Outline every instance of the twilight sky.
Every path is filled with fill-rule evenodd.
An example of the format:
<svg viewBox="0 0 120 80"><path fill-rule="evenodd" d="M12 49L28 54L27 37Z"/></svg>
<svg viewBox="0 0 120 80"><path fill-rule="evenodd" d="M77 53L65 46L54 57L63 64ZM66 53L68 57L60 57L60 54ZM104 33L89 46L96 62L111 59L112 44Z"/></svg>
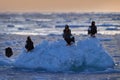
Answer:
<svg viewBox="0 0 120 80"><path fill-rule="evenodd" d="M120 0L0 0L0 12L4 12L8 11L15 12L120 12Z"/></svg>

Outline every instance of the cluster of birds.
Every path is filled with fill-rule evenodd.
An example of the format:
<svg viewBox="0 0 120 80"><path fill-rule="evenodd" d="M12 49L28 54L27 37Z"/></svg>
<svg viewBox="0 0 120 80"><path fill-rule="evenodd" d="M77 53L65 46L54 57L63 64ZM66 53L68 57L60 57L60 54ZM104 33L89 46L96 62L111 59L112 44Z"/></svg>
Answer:
<svg viewBox="0 0 120 80"><path fill-rule="evenodd" d="M67 46L69 46L73 44L74 42L75 44L75 39L71 32L71 28L70 30L68 25L65 25L65 29L63 31L63 37L67 44ZM95 24L95 21L92 21L91 26L89 26L88 31L88 35L92 36L90 37L95 37L95 35L97 32L97 28ZM25 47L27 51L28 52L34 49L34 45L32 40L30 36L28 36L26 42ZM7 57L11 57L13 54L12 48L11 47L7 47L5 50L5 54Z"/></svg>

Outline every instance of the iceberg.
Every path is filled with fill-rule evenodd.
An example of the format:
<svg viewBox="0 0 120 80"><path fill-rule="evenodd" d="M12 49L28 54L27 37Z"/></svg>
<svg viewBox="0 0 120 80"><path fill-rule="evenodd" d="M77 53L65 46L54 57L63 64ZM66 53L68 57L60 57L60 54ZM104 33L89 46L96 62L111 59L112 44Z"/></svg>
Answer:
<svg viewBox="0 0 120 80"><path fill-rule="evenodd" d="M44 70L56 72L61 71L61 72L68 71L99 71L106 70L112 68L114 68L114 62L112 58L105 50L102 46L102 45L99 40L100 39L94 38L88 38L84 40L81 40L70 46L66 46L66 42L64 40L50 41L43 40L45 41L43 41L35 47L36 48L29 52L26 52L26 50L23 50L21 54L17 57L13 64L14 64L15 67L20 68L37 69L44 69Z"/></svg>

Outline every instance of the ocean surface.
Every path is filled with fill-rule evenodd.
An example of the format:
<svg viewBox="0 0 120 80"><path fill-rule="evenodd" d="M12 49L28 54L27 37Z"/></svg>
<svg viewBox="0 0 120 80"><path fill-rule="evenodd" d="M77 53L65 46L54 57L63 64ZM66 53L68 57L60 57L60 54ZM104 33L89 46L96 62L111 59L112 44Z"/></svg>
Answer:
<svg viewBox="0 0 120 80"><path fill-rule="evenodd" d="M0 13L0 80L49 80L120 80L120 13ZM115 65L114 69L105 71L87 72L89 71L83 72L52 72L41 70L22 69L13 67L14 66L7 66L1 63L4 61L6 60L15 60L22 51L24 48L26 39L28 35L31 36L35 46L39 44L42 40L54 41L62 39L62 35L64 27L67 23L69 25L73 35L75 36L76 41L85 39L89 37L87 34L87 30L92 21L95 21L98 29L98 32L96 36L100 41L105 50L110 54L113 59L115 63ZM9 47L12 47L14 55L10 58L5 57L5 48L9 46Z"/></svg>

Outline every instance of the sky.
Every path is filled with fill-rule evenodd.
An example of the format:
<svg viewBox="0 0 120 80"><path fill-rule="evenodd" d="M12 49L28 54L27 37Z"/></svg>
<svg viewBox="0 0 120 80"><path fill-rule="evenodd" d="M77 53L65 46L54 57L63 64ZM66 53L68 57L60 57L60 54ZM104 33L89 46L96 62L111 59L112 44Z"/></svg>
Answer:
<svg viewBox="0 0 120 80"><path fill-rule="evenodd" d="M8 11L13 12L120 12L120 0L0 0L0 12L4 12Z"/></svg>

